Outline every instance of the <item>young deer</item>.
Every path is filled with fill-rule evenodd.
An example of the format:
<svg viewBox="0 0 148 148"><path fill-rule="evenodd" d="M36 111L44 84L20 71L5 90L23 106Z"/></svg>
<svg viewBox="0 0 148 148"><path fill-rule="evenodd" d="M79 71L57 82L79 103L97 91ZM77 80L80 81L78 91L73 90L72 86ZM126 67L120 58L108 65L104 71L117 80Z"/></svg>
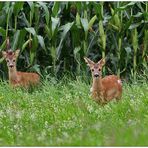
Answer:
<svg viewBox="0 0 148 148"><path fill-rule="evenodd" d="M9 73L9 81L10 85L12 85L14 87L21 86L27 88L31 85L37 85L35 84L39 83L40 78L38 74L34 73L21 72L17 72L16 65L16 61L19 54L20 50L16 50L14 53L12 50L8 50L8 51L5 52L5 51L2 52L3 56L5 59L6 60Z"/></svg>
<svg viewBox="0 0 148 148"><path fill-rule="evenodd" d="M102 77L102 71L101 73L102 68L105 63L105 61L106 60L102 59L97 63L95 63L89 59L85 57L84 59L88 66L90 67L92 75L93 81L93 82L91 90L91 95L93 99L99 103L104 104L110 101L114 98L117 100L119 100L121 98L122 92L122 85L121 81L118 77L114 75L110 75L103 78Z"/></svg>

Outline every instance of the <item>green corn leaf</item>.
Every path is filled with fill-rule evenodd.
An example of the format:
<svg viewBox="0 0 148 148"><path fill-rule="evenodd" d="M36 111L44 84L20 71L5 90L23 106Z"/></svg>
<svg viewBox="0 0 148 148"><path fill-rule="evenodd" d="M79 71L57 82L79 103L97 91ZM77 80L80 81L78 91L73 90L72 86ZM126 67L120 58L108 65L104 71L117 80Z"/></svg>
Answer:
<svg viewBox="0 0 148 148"><path fill-rule="evenodd" d="M32 45L31 50L35 52L38 46L38 40L37 36L34 36L32 41Z"/></svg>
<svg viewBox="0 0 148 148"><path fill-rule="evenodd" d="M139 8L141 11L141 12L145 12L145 11L142 7L141 3L140 2L136 2L136 4Z"/></svg>
<svg viewBox="0 0 148 148"><path fill-rule="evenodd" d="M115 13L113 8L111 7L110 6L111 12L111 14L114 15L114 13Z"/></svg>
<svg viewBox="0 0 148 148"><path fill-rule="evenodd" d="M54 4L52 8L52 14L55 18L58 14L59 10L59 2L54 2Z"/></svg>
<svg viewBox="0 0 148 148"><path fill-rule="evenodd" d="M4 11L5 9L6 14L8 14L10 7L10 3L12 2L6 2L3 8Z"/></svg>
<svg viewBox="0 0 148 148"><path fill-rule="evenodd" d="M143 44L144 44L142 56L144 58L146 54L146 52L148 49L148 30L145 30L144 35ZM143 59L144 61L146 60L144 59Z"/></svg>
<svg viewBox="0 0 148 148"><path fill-rule="evenodd" d="M106 34L104 33L103 22L101 19L99 22L99 29L101 42L102 47L105 51L106 45Z"/></svg>
<svg viewBox="0 0 148 148"><path fill-rule="evenodd" d="M31 70L36 72L41 75L42 75L40 69L40 65L36 64L34 65L30 68Z"/></svg>
<svg viewBox="0 0 148 148"><path fill-rule="evenodd" d="M100 3L94 2L94 7L96 15L97 14L99 14L99 19L100 19L104 18L102 16L101 7L102 7Z"/></svg>
<svg viewBox="0 0 148 148"><path fill-rule="evenodd" d="M39 35L37 35L38 41L42 48L46 51L46 49L43 37Z"/></svg>
<svg viewBox="0 0 148 148"><path fill-rule="evenodd" d="M1 27L0 28L0 35L4 37L5 39L6 31L6 30Z"/></svg>
<svg viewBox="0 0 148 148"><path fill-rule="evenodd" d="M37 32L40 24L40 7L36 6L35 7L35 14L34 18L35 24L35 30L37 30Z"/></svg>
<svg viewBox="0 0 148 148"><path fill-rule="evenodd" d="M34 28L32 27L28 27L30 28L25 28L26 31L30 33L34 36L36 35L36 32Z"/></svg>
<svg viewBox="0 0 148 148"><path fill-rule="evenodd" d="M138 27L143 23L144 23L143 19L142 21L137 23L131 24L129 28L130 30L133 29L137 28Z"/></svg>
<svg viewBox="0 0 148 148"><path fill-rule="evenodd" d="M89 28L91 28L97 18L96 14L94 17L93 16L89 22L88 27Z"/></svg>
<svg viewBox="0 0 148 148"><path fill-rule="evenodd" d="M108 23L116 30L119 31L121 31L122 27L122 21L121 23L122 19L120 22L120 17L118 13L116 13L116 11L111 7L110 6L112 16L111 20L112 21Z"/></svg>
<svg viewBox="0 0 148 148"><path fill-rule="evenodd" d="M89 26L88 20L85 18L81 18L81 22L84 30L86 32L88 32Z"/></svg>
<svg viewBox="0 0 148 148"><path fill-rule="evenodd" d="M79 13L77 13L76 16L76 24L78 28L81 28L81 21Z"/></svg>
<svg viewBox="0 0 148 148"><path fill-rule="evenodd" d="M30 6L31 12L30 12L30 19L31 19L30 21L32 21L34 15L34 10L36 10L34 9L35 5L34 5L34 2L28 1L27 3L28 3L29 6ZM30 23L32 23L30 22ZM31 24L30 25L31 25Z"/></svg>
<svg viewBox="0 0 148 148"><path fill-rule="evenodd" d="M71 28L73 26L74 22L70 22L72 23L68 23L60 27L59 30L62 30L61 36L62 40L66 37L66 35Z"/></svg>
<svg viewBox="0 0 148 148"><path fill-rule="evenodd" d="M34 2L30 1L27 1L28 5L29 5L30 9L32 12L33 14L34 12Z"/></svg>
<svg viewBox="0 0 148 148"><path fill-rule="evenodd" d="M51 31L47 25L45 25L45 30L48 36L49 40L52 38L52 34Z"/></svg>
<svg viewBox="0 0 148 148"><path fill-rule="evenodd" d="M64 25L59 28L59 31L62 31L61 36L61 40L59 45L57 49L57 59L59 59L61 52L62 44L67 34L70 30L74 23L75 22L70 22L72 23L68 23Z"/></svg>
<svg viewBox="0 0 148 148"><path fill-rule="evenodd" d="M1 64L4 60L3 56L1 59L0 57L0 62Z"/></svg>
<svg viewBox="0 0 148 148"><path fill-rule="evenodd" d="M6 40L5 40L0 47L0 51L4 49L6 46Z"/></svg>
<svg viewBox="0 0 148 148"><path fill-rule="evenodd" d="M56 49L52 46L50 50L51 51L51 55L53 59L56 59Z"/></svg>
<svg viewBox="0 0 148 148"><path fill-rule="evenodd" d="M76 57L77 54L80 50L81 49L79 45L78 48L77 46L74 50L74 54Z"/></svg>
<svg viewBox="0 0 148 148"><path fill-rule="evenodd" d="M21 20L24 22L27 27L30 27L30 24L26 17L26 15L23 11L22 13Z"/></svg>
<svg viewBox="0 0 148 148"><path fill-rule="evenodd" d="M17 16L20 10L23 8L24 2L15 2L13 10L14 15Z"/></svg>
<svg viewBox="0 0 148 148"><path fill-rule="evenodd" d="M132 33L132 38L133 36L132 42L135 54L137 52L138 44L138 33L136 28L135 28Z"/></svg>
<svg viewBox="0 0 148 148"><path fill-rule="evenodd" d="M100 36L103 36L104 34L103 21L99 21L99 28Z"/></svg>
<svg viewBox="0 0 148 148"><path fill-rule="evenodd" d="M123 6L116 8L115 11L117 11L125 10L130 7L136 4L138 2L131 2ZM116 13L117 12L115 12L115 13Z"/></svg>
<svg viewBox="0 0 148 148"><path fill-rule="evenodd" d="M22 46L22 53L23 51L32 40L33 39L28 39Z"/></svg>
<svg viewBox="0 0 148 148"><path fill-rule="evenodd" d="M113 27L115 30L119 31L119 28L110 22L109 21L109 25Z"/></svg>
<svg viewBox="0 0 148 148"><path fill-rule="evenodd" d="M122 25L121 27L121 22L119 18L119 16L120 15L116 14L114 16L114 22L117 27L121 29Z"/></svg>
<svg viewBox="0 0 148 148"><path fill-rule="evenodd" d="M89 27L88 19L84 18L81 18L81 23L85 33L85 41L87 39Z"/></svg>
<svg viewBox="0 0 148 148"><path fill-rule="evenodd" d="M76 47L75 46L74 52L75 60L76 58L77 62L81 62L79 61L78 61L77 57L79 54L80 49L81 50L80 46Z"/></svg>
<svg viewBox="0 0 148 148"><path fill-rule="evenodd" d="M88 17L87 12L88 11L84 10L84 18L87 19Z"/></svg>
<svg viewBox="0 0 148 148"><path fill-rule="evenodd" d="M148 23L148 12L144 12L143 15L147 23ZM148 7L148 6L147 5L147 7Z"/></svg>
<svg viewBox="0 0 148 148"><path fill-rule="evenodd" d="M46 23L48 26L49 22L49 13L48 8L45 3L46 2L38 2L39 5L42 6L45 12Z"/></svg>
<svg viewBox="0 0 148 148"><path fill-rule="evenodd" d="M137 55L138 41L138 35L137 28L135 28L132 32L132 45L134 50L133 61L133 72L134 80L136 79L136 75L137 71L136 73L137 61Z"/></svg>
<svg viewBox="0 0 148 148"><path fill-rule="evenodd" d="M81 2L76 2L75 5L77 9L77 11L79 14L82 8L82 6Z"/></svg>
<svg viewBox="0 0 148 148"><path fill-rule="evenodd" d="M4 5L4 3L0 3L0 11L3 9Z"/></svg>
<svg viewBox="0 0 148 148"><path fill-rule="evenodd" d="M60 21L60 19L59 18L55 18L51 17L52 27L52 37L54 35L56 28L57 28Z"/></svg>
<svg viewBox="0 0 148 148"><path fill-rule="evenodd" d="M148 46L148 30L145 30L144 35L144 44L145 52Z"/></svg>
<svg viewBox="0 0 148 148"><path fill-rule="evenodd" d="M0 18L1 22L0 20L0 26L4 26L6 21L6 16L7 14L5 12L4 14L2 10L0 13Z"/></svg>
<svg viewBox="0 0 148 148"><path fill-rule="evenodd" d="M36 56L36 50L38 46L38 41L37 36L34 36L32 42L32 46L30 50L30 61L31 65L32 65Z"/></svg>
<svg viewBox="0 0 148 148"><path fill-rule="evenodd" d="M20 30L20 32L19 39L17 44L17 48L20 48L21 50L22 46L23 42L24 43L26 39L26 35L27 33L25 29L24 29Z"/></svg>
<svg viewBox="0 0 148 148"><path fill-rule="evenodd" d="M140 12L139 12L135 15L132 16L136 18L143 16L142 15L144 14Z"/></svg>
<svg viewBox="0 0 148 148"><path fill-rule="evenodd" d="M78 63L80 64L80 55L79 50L80 52L81 48L80 46L76 47L75 47L74 51L74 55L75 59L77 62Z"/></svg>
<svg viewBox="0 0 148 148"><path fill-rule="evenodd" d="M125 30L127 30L130 26L133 20L133 16L130 17L130 18L125 24L123 28Z"/></svg>
<svg viewBox="0 0 148 148"><path fill-rule="evenodd" d="M20 30L17 30L15 34L14 35L12 47L13 50L15 50L18 44L20 36Z"/></svg>

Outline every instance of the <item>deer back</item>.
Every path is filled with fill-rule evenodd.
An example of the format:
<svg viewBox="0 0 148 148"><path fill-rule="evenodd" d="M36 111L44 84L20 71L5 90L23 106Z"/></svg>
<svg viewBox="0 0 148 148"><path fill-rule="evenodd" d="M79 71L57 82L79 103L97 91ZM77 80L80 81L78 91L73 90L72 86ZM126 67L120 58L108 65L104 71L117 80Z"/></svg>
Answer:
<svg viewBox="0 0 148 148"><path fill-rule="evenodd" d="M114 75L109 75L111 76L107 76L102 79L102 85L104 92L104 97L108 100L110 100L114 98L118 98L117 99L121 97L122 91L122 83L120 79L116 76Z"/></svg>

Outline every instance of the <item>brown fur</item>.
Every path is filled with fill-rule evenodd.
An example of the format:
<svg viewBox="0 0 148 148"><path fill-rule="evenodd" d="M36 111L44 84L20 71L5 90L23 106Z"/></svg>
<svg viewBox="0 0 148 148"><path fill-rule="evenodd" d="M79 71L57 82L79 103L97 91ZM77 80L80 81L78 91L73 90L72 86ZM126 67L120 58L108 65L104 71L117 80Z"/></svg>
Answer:
<svg viewBox="0 0 148 148"><path fill-rule="evenodd" d="M10 50L9 50L6 52L3 51L3 56L6 60L7 61L7 65L9 73L9 80L10 86L11 84L14 88L15 87L21 86L27 88L31 85L36 85L38 84L40 80L40 76L36 73L21 72L17 72L16 66L16 62L19 52L19 50L17 50L14 52Z"/></svg>
<svg viewBox="0 0 148 148"><path fill-rule="evenodd" d="M101 73L102 68L105 63L105 61L103 59L98 62L99 63L94 63L94 62L87 58L84 58L86 62L92 71L93 83L92 82L91 94L94 100L98 102L99 103L104 104L110 101L115 98L117 100L119 100L121 98L122 92L122 84L120 79L115 75L110 75L103 78L102 77L102 71Z"/></svg>
<svg viewBox="0 0 148 148"><path fill-rule="evenodd" d="M9 77L9 81L10 85L15 86L13 87L22 86L26 88L30 86L31 85L37 85L39 83L40 79L39 75L35 73L20 72L17 72L15 76L14 74L13 77L10 73Z"/></svg>

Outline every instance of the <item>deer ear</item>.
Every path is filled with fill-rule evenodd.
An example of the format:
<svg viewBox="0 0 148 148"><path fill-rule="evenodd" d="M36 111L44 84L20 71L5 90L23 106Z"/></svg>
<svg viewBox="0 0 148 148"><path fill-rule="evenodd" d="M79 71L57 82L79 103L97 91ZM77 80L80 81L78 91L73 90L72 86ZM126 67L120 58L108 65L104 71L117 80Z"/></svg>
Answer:
<svg viewBox="0 0 148 148"><path fill-rule="evenodd" d="M103 67L105 63L105 58L103 58L97 63Z"/></svg>
<svg viewBox="0 0 148 148"><path fill-rule="evenodd" d="M84 57L84 59L88 66L94 65L95 63L88 58L86 57Z"/></svg>
<svg viewBox="0 0 148 148"><path fill-rule="evenodd" d="M5 59L7 54L5 51L2 51L2 54Z"/></svg>
<svg viewBox="0 0 148 148"><path fill-rule="evenodd" d="M20 50L18 48L15 52L15 56L18 57L20 52Z"/></svg>

